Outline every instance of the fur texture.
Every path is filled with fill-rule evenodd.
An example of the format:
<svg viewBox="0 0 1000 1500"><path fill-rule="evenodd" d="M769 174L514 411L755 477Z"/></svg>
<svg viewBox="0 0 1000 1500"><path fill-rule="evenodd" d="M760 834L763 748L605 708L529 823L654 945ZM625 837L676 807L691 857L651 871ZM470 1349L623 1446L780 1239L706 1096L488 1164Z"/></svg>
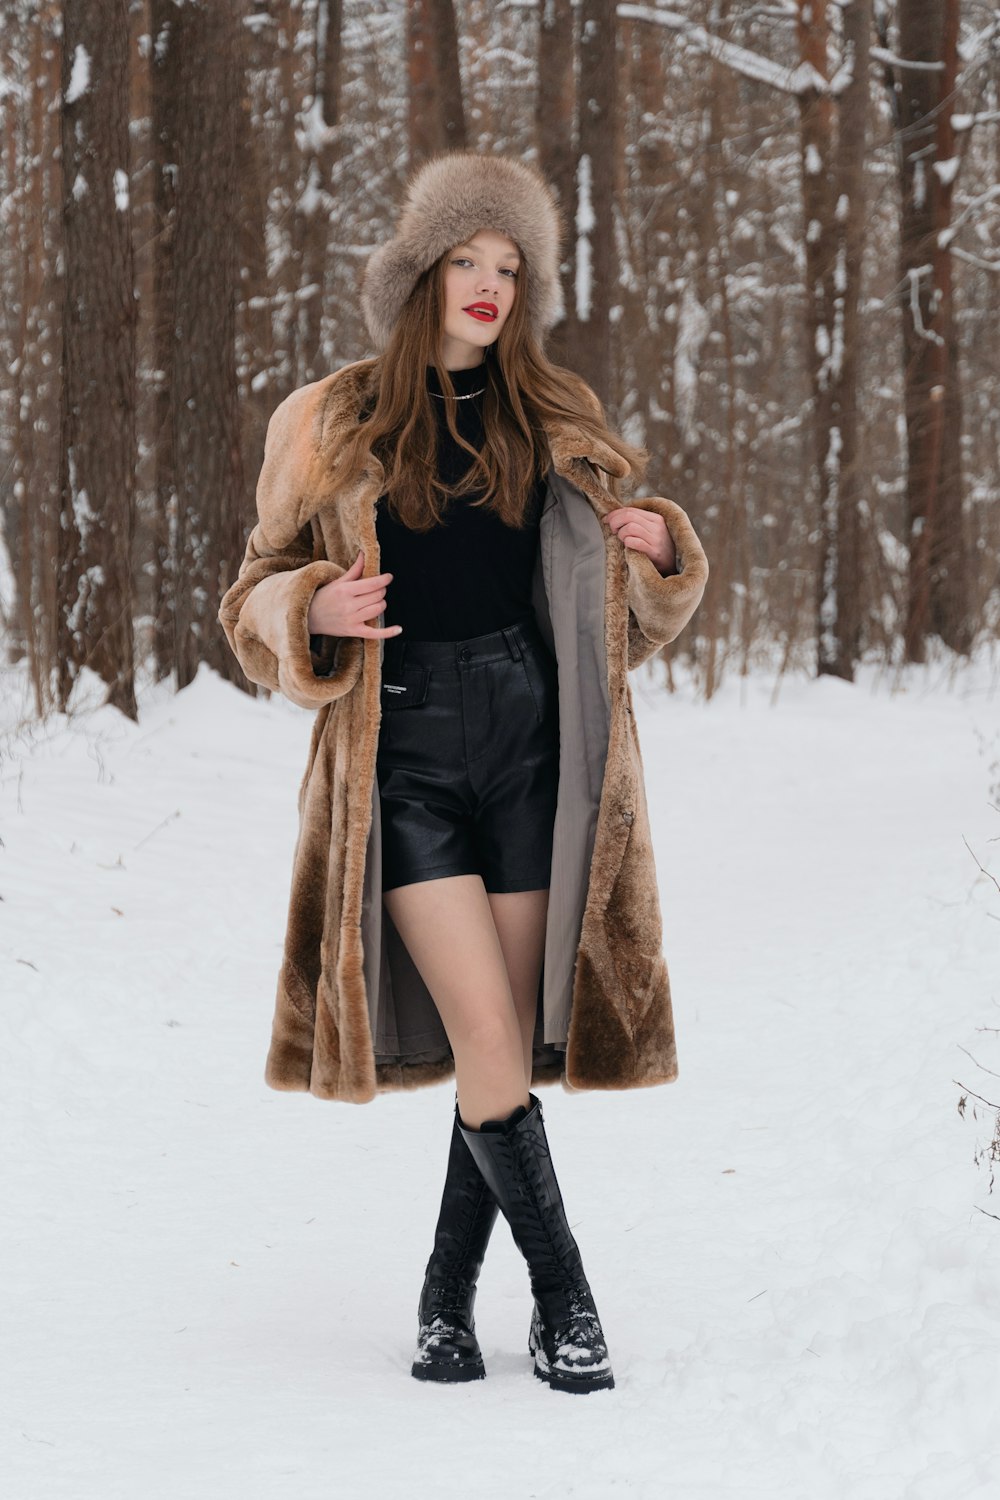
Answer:
<svg viewBox="0 0 1000 1500"><path fill-rule="evenodd" d="M311 652L306 619L314 589L345 572L363 547L366 577L381 572L374 514L384 472L374 455L353 479L338 473L339 438L355 425L373 362L365 359L292 393L271 416L257 495L258 516L238 576L222 600L219 619L248 678L317 713L299 796L300 821L266 1082L276 1089L308 1090L318 1097L364 1103L383 1091L431 1084L454 1076L454 1059L376 1062L364 973L362 910L380 715L380 641L347 637L326 642L323 656ZM567 1089L622 1089L668 1082L677 1076L673 1021L641 756L627 673L680 634L702 599L708 575L706 556L684 510L666 497L630 502L661 513L675 542L680 573L662 577L648 556L628 548L604 527L607 685L611 708L610 732L582 925L570 935L576 956L566 1053L538 1064L531 1085L561 1081ZM576 423L565 420L546 425L553 468L600 518L617 504L601 478L601 470L622 474L624 461L604 445L586 438ZM560 673L560 695L573 691L572 673Z"/></svg>
<svg viewBox="0 0 1000 1500"><path fill-rule="evenodd" d="M366 263L360 290L361 306L374 348L381 353L419 276L448 250L487 226L513 239L525 257L529 314L539 340L564 313L558 263L562 225L556 200L543 177L528 164L506 156L466 151L446 153L430 159L418 168L410 180L394 238L374 251Z"/></svg>

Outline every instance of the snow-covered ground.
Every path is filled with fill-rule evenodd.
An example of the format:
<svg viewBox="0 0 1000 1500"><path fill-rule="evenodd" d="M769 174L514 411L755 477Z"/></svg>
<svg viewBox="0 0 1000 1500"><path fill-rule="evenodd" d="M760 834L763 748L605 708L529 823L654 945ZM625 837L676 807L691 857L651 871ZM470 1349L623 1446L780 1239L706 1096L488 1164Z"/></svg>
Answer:
<svg viewBox="0 0 1000 1500"><path fill-rule="evenodd" d="M801 681L730 683L709 706L633 673L675 1001L681 1076L672 1086L615 1094L542 1093L555 1162L608 1337L618 1387L583 1399L552 1391L531 1376L527 1274L501 1220L490 1248L476 1307L487 1381L442 1388L409 1377L419 1288L435 1221L451 1125L450 1085L354 1107L268 1091L262 1080L296 827L295 802L312 716L281 700L253 701L206 670L182 694L147 688L137 726L107 708L20 728L20 676L4 676L0 828L2 1095L0 1489L7 1500L353 1500L357 1497L674 1497L678 1500L994 1500L1000 1489L1000 1196L972 1155L990 1139L991 1117L959 1116L960 1086L1000 1097L1000 1009L1000 891L975 863L1000 876L1000 682L983 660L957 677L936 666L888 679Z"/></svg>

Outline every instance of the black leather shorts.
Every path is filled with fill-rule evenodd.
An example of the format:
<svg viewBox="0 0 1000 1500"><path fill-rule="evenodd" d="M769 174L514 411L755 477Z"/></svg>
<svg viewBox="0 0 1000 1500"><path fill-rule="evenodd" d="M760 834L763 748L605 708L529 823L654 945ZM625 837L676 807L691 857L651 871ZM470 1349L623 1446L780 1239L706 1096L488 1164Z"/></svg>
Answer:
<svg viewBox="0 0 1000 1500"><path fill-rule="evenodd" d="M385 639L382 670L380 734L376 765L381 810L383 889L460 874L481 874L487 892L504 892L548 888L551 870L552 834L559 773L557 664L532 617L492 633L459 641L411 641L401 636Z"/></svg>

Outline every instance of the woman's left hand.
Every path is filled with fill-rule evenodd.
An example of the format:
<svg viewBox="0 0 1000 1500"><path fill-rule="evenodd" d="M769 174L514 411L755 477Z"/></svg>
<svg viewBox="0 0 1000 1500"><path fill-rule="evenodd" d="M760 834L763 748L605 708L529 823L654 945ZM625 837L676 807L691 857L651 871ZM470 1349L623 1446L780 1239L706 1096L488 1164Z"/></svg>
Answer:
<svg viewBox="0 0 1000 1500"><path fill-rule="evenodd" d="M665 520L659 512L632 506L623 506L608 513L603 519L618 536L624 545L634 550L645 552L649 556L660 573L665 574L676 572L676 551Z"/></svg>

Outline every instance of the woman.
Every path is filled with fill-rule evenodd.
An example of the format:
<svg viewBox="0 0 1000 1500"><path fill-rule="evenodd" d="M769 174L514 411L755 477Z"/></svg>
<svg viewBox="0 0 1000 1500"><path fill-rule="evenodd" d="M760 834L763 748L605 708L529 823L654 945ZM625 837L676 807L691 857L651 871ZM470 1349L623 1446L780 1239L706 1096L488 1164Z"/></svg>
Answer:
<svg viewBox="0 0 1000 1500"><path fill-rule="evenodd" d="M457 1090L446 1182L420 1299L413 1376L455 1382L485 1375L472 1314L477 1279L496 1215L502 1211L528 1266L534 1301L529 1336L535 1374L557 1389L586 1392L615 1384L599 1316L563 1206L534 1085L561 1080L567 1089L640 1087L676 1078L672 1014L639 748L626 673L678 634L699 605L709 569L684 510L666 498L620 503L619 479L642 476L646 455L607 429L600 402L580 378L546 360L541 340L561 313L558 209L542 177L515 159L456 151L430 160L412 177L395 237L369 258L360 294L376 355L292 393L271 416L257 495L258 520L219 618L248 677L318 712L299 798L300 826L266 1082L352 1102L453 1077Z"/></svg>

